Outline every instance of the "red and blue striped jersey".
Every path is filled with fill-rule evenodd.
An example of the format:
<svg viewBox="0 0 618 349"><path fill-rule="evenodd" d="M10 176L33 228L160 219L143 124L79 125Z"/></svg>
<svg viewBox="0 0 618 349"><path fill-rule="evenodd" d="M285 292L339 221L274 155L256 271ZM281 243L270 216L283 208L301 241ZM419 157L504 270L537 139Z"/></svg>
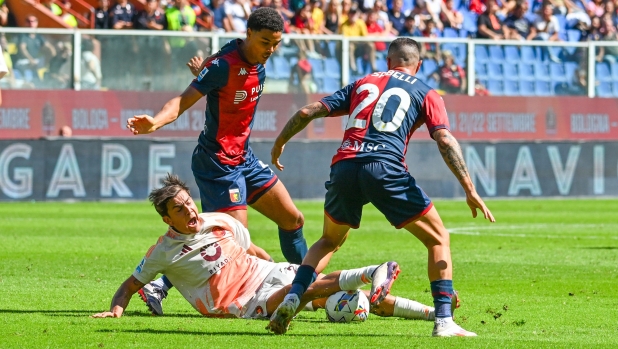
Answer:
<svg viewBox="0 0 618 349"><path fill-rule="evenodd" d="M329 110L331 116L339 116L349 114L349 118L341 145L333 159L331 165L342 160L350 160L360 162L382 161L406 169L405 156L409 140L415 130L425 123L431 135L436 129L449 129L448 118L443 100L437 92L415 77L396 70L385 72L377 72L360 79L329 96L322 99L321 103Z"/></svg>
<svg viewBox="0 0 618 349"><path fill-rule="evenodd" d="M221 164L236 166L244 162L246 153L249 149L249 138L253 124L255 112L263 89L265 78L265 70L263 64L251 65L243 56L239 47L242 39L235 39L223 46L219 52L207 59L200 74L192 81L191 86L207 97L204 131L200 134L198 142L208 152L215 155Z"/></svg>

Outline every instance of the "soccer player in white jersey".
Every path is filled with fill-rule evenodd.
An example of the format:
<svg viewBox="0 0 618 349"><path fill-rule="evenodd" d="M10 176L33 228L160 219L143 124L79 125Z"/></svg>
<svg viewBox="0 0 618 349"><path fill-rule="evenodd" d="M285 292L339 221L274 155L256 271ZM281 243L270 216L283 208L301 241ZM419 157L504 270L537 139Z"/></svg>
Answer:
<svg viewBox="0 0 618 349"><path fill-rule="evenodd" d="M132 275L119 287L112 300L110 311L96 314L92 317L121 317L133 294L161 273L165 273L189 303L203 315L217 317L268 318L284 298L295 275L298 265L266 261L249 254L252 245L248 231L239 221L223 213L199 213L186 185L175 176L169 174L164 181L164 187L151 191L149 198L164 221L169 227L167 233L159 238L157 244L151 247ZM326 297L340 290L355 290L371 282L374 275L378 275L387 263L381 265L334 272L327 275L320 275L303 296L300 309L322 307ZM413 319L434 320L434 308L406 299L389 295L380 305L370 310L374 313L381 316L395 316Z"/></svg>

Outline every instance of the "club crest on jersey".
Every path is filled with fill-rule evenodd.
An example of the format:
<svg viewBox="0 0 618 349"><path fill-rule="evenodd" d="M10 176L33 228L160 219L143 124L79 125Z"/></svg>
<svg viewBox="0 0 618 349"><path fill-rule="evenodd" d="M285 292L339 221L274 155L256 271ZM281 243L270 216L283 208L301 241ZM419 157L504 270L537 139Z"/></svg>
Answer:
<svg viewBox="0 0 618 349"><path fill-rule="evenodd" d="M200 81L202 80L209 70L206 67L204 68L203 69L198 76L197 80Z"/></svg>
<svg viewBox="0 0 618 349"><path fill-rule="evenodd" d="M247 98L247 92L243 90L239 91L236 91L234 100L234 104L238 104L243 101Z"/></svg>
<svg viewBox="0 0 618 349"><path fill-rule="evenodd" d="M239 189L230 189L229 192L231 202L236 203L240 202L241 200L241 195Z"/></svg>
<svg viewBox="0 0 618 349"><path fill-rule="evenodd" d="M246 68L240 68L240 70L238 76L243 76L248 74L246 70L244 69Z"/></svg>

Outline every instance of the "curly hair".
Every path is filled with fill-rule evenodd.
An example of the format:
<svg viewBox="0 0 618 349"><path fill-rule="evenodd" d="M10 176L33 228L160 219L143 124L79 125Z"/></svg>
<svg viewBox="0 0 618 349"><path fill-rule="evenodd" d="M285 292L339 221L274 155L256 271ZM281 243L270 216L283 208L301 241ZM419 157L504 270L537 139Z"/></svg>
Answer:
<svg viewBox="0 0 618 349"><path fill-rule="evenodd" d="M163 182L163 187L151 191L148 197L149 200L153 205L158 213L163 217L168 216L167 203L175 197L178 193L182 191L186 191L190 196L190 191L186 183L181 180L177 175L173 175L168 173Z"/></svg>
<svg viewBox="0 0 618 349"><path fill-rule="evenodd" d="M260 31L265 28L274 32L283 32L284 26L283 20L281 16L275 9L268 7L261 7L252 12L247 22L247 28L253 31Z"/></svg>

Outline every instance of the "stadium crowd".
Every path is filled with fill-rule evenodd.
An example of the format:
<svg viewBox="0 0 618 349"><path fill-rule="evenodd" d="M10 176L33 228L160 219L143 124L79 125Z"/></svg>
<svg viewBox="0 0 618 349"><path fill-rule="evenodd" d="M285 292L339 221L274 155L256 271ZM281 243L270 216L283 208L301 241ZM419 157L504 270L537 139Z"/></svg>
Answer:
<svg viewBox="0 0 618 349"><path fill-rule="evenodd" d="M146 0L143 11L139 11L127 0L118 0L113 4L108 0L99 0L95 15L95 28L115 30L129 29L245 33L248 15L257 8L269 6L276 9L285 21L284 33L307 34L340 34L348 37L383 36L387 42L397 36L494 39L560 41L616 41L618 19L617 0L497 0L196 0ZM87 73L84 88L98 88L103 85L113 88L134 89L136 83L130 73L140 72L152 78L142 84L161 85L165 82L152 79L166 79L152 74L154 66L164 64L178 71L190 57L208 52L210 45L208 39L175 38L166 40L156 37L139 37L128 40L111 40L112 36L86 39L83 70ZM40 35L22 35L15 44L19 50L10 57L23 76L32 77L30 85L45 85L49 87L63 87L70 83L67 68L70 64L70 46L60 40L51 46ZM289 72L282 75L294 82L301 92L315 92L317 88L311 73L316 61L338 57L341 48L325 40L284 40L280 52L293 52L288 56ZM450 93L464 92L466 87L465 54L441 45L425 43L421 54L432 70L423 69L423 78L432 78L441 89ZM386 42L351 42L350 66L352 79L383 68ZM70 0L62 0L60 6L50 0L41 0L41 4L70 26L77 26L76 19L65 10L71 6ZM596 60L611 65L618 61L618 47L600 47L596 53ZM0 26L11 25L11 15L6 5L0 0ZM560 51L545 49L541 53L552 62L560 63L564 58ZM144 50L152 52L139 65L130 56ZM582 50L569 53L571 62L586 62ZM41 67L46 64L44 84L36 79L34 72ZM573 74L579 85L586 78L582 72ZM28 26L36 27L36 16L28 16ZM102 81L103 75L108 75L108 82ZM485 89L478 82L480 94Z"/></svg>

